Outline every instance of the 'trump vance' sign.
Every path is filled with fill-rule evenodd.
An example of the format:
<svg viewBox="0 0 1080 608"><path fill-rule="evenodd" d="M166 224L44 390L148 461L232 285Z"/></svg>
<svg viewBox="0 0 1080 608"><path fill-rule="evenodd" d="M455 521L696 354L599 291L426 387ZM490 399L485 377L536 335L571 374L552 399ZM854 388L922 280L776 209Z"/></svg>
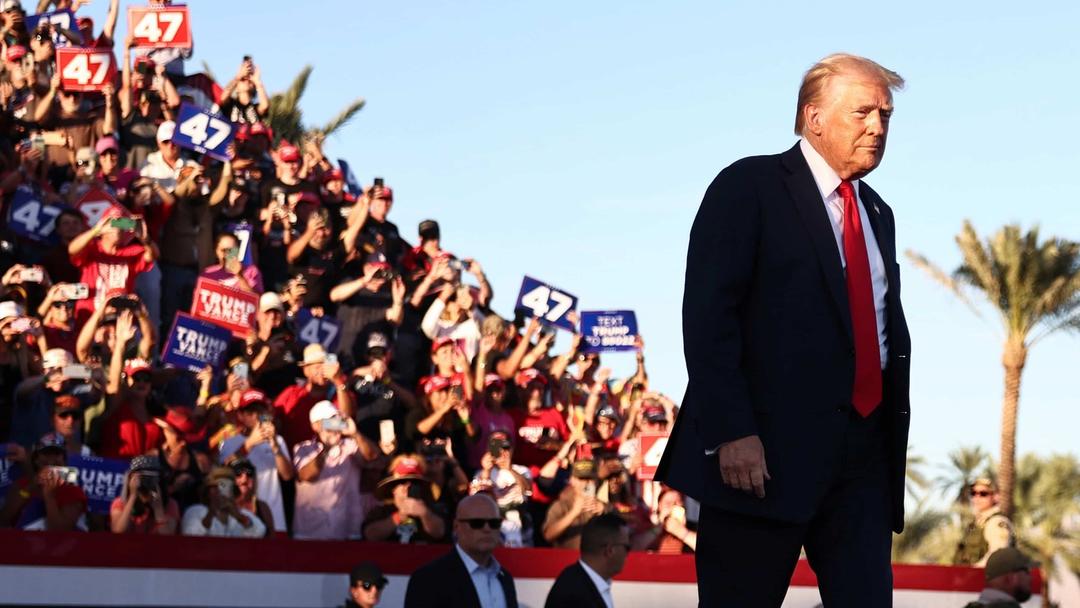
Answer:
<svg viewBox="0 0 1080 608"><path fill-rule="evenodd" d="M253 293L229 287L217 281L205 278L199 278L195 286L191 312L193 317L212 322L228 329L237 337L245 337L254 326L259 296Z"/></svg>
<svg viewBox="0 0 1080 608"><path fill-rule="evenodd" d="M175 366L197 372L208 365L214 368L220 368L225 351L232 336L230 330L218 325L197 319L182 312L178 312L162 353L162 361Z"/></svg>

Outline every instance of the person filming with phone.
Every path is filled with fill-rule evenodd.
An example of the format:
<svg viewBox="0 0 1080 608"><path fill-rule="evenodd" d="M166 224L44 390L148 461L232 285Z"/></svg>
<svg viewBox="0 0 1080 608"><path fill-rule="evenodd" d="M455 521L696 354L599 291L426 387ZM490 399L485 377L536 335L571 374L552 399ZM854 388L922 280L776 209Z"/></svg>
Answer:
<svg viewBox="0 0 1080 608"><path fill-rule="evenodd" d="M357 431L354 421L343 417L330 401L320 401L309 411L309 420L317 437L300 443L295 448L293 459L298 478L293 525L294 538L302 539L340 540L359 537L363 521L360 481L364 463L375 459L379 454L378 447Z"/></svg>
<svg viewBox="0 0 1080 608"><path fill-rule="evenodd" d="M368 513L363 526L363 535L366 540L396 542L403 544L441 542L446 538L446 519L434 506L433 484L425 477L424 459L414 453L395 457L390 466L391 475L381 481L376 488L375 497L387 502Z"/></svg>
<svg viewBox="0 0 1080 608"><path fill-rule="evenodd" d="M228 438L221 445L219 456L221 463L229 463L233 457L246 458L255 466L257 479L257 496L269 505L274 517L275 532L285 533L287 529L281 485L281 480L290 481L296 474L284 439L278 433L267 398L261 390L249 389L241 395L236 417L244 433Z"/></svg>
<svg viewBox="0 0 1080 608"><path fill-rule="evenodd" d="M158 456L144 456L133 457L121 491L121 495L114 499L110 508L110 526L113 533L121 534L126 533L166 535L172 535L176 533L180 518L178 502L164 494L161 482L161 468Z"/></svg>
<svg viewBox="0 0 1080 608"><path fill-rule="evenodd" d="M103 307L108 291L120 289L127 293L134 293L136 276L153 268L158 249L147 239L145 222L138 218L125 217L121 209L114 206L105 212L95 225L72 240L67 250L73 265L81 270L80 282L88 286L88 296L76 302L76 316L79 323L85 322L95 308Z"/></svg>
<svg viewBox="0 0 1080 608"><path fill-rule="evenodd" d="M77 529L86 530L84 518L88 502L85 493L77 484L78 470L66 466L67 454L62 438L54 434L50 434L34 445L29 457L30 474L12 482L0 513L0 527L11 527L27 530L72 531Z"/></svg>
<svg viewBox="0 0 1080 608"><path fill-rule="evenodd" d="M263 290L263 282L261 273L258 267L252 263L246 265L242 262L240 242L233 233L223 233L218 237L214 252L218 263L205 267L200 276L220 282L224 285L237 288L252 293L261 294Z"/></svg>
<svg viewBox="0 0 1080 608"><path fill-rule="evenodd" d="M235 498L237 491L234 471L230 467L214 467L205 479L203 491L203 502L189 507L184 514L181 527L182 534L189 536L202 536L260 538L264 536L266 529L261 520L253 513L236 505Z"/></svg>

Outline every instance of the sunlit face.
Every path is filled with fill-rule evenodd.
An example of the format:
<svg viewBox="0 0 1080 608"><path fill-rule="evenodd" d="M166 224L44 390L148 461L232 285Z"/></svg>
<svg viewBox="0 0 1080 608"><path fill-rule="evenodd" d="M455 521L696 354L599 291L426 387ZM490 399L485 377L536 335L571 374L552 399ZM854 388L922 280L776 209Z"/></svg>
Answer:
<svg viewBox="0 0 1080 608"><path fill-rule="evenodd" d="M236 238L230 235L219 237L215 251L216 256L219 264L224 265L226 261L226 256L230 249L239 249L239 243Z"/></svg>
<svg viewBox="0 0 1080 608"><path fill-rule="evenodd" d="M544 386L541 382L535 381L529 384L526 388L527 406L529 412L535 412L543 407Z"/></svg>
<svg viewBox="0 0 1080 608"><path fill-rule="evenodd" d="M147 371L139 371L128 378L128 383L129 391L135 396L144 398L148 396L151 390L151 374Z"/></svg>
<svg viewBox="0 0 1080 608"><path fill-rule="evenodd" d="M381 598L381 594L383 587L369 582L361 581L357 581L356 585L350 587L350 594L354 602L362 608L367 608L375 606Z"/></svg>
<svg viewBox="0 0 1080 608"><path fill-rule="evenodd" d="M377 221L385 221L386 218L392 205L391 201L381 198L376 198L370 202L369 209L369 215Z"/></svg>
<svg viewBox="0 0 1080 608"><path fill-rule="evenodd" d="M254 494L256 481L255 476L251 475L245 470L240 470L235 473L236 477L236 483L238 491L238 495L242 497L248 497Z"/></svg>
<svg viewBox="0 0 1080 608"><path fill-rule="evenodd" d="M53 417L53 427L55 431L66 439L70 439L76 435L81 425L82 419L82 413L76 409L67 409L54 412Z"/></svg>
<svg viewBox="0 0 1080 608"><path fill-rule="evenodd" d="M500 520L502 515L494 501L484 500L485 501L476 500L459 506L454 525L454 531L458 540L458 544L466 551L482 553L489 553L501 544L501 532L498 526L493 528L486 524L475 530L466 520L475 519Z"/></svg>
<svg viewBox="0 0 1080 608"><path fill-rule="evenodd" d="M74 305L74 301L61 301L59 302L54 302L51 307L52 316L51 319L53 323L60 325L66 325L73 317Z"/></svg>
<svg viewBox="0 0 1080 608"><path fill-rule="evenodd" d="M99 154L99 160L103 175L111 175L116 171L119 165L118 163L119 155L117 150L113 149L108 149Z"/></svg>
<svg viewBox="0 0 1080 608"><path fill-rule="evenodd" d="M971 488L971 503L976 512L981 512L989 509L993 507L997 504L997 495L992 487L982 484L977 484Z"/></svg>
<svg viewBox="0 0 1080 608"><path fill-rule="evenodd" d="M617 426L615 421L606 417L601 417L596 420L595 426L597 433L603 441L613 438Z"/></svg>
<svg viewBox="0 0 1080 608"><path fill-rule="evenodd" d="M831 78L822 92L820 100L805 107L806 126L804 132L810 142L843 180L862 178L879 165L884 154L890 118L893 111L892 96L887 84L874 76L860 73L838 75Z"/></svg>

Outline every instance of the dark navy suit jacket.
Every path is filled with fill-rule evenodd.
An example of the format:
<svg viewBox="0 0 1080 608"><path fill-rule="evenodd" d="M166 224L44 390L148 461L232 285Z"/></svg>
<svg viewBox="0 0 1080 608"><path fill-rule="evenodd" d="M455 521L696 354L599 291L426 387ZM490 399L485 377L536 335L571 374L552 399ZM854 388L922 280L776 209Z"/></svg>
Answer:
<svg viewBox="0 0 1080 608"><path fill-rule="evenodd" d="M689 381L682 407L658 471L658 479L711 506L739 513L795 523L808 523L838 470L851 403L854 368L854 345L842 262L827 212L807 162L797 145L782 154L741 159L722 171L707 190L691 230L683 305L683 338ZM883 414L886 419L893 529L902 530L906 453L909 419L910 338L900 300L900 280L892 209L862 180L859 191L885 264L888 285L886 330L889 355L884 376ZM755 434L761 437L771 481L766 482L766 496L762 499L723 485L716 456L704 454L725 442Z"/></svg>

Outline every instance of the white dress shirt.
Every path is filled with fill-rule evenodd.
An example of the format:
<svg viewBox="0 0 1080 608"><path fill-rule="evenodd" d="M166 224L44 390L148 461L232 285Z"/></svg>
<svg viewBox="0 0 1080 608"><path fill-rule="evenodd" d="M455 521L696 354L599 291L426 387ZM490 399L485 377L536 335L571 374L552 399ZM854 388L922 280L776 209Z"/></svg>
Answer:
<svg viewBox="0 0 1080 608"><path fill-rule="evenodd" d="M499 578L501 567L494 557L491 558L489 565L485 567L481 566L466 553L459 545L455 543L455 549L463 562L475 588L482 608L507 608L505 593Z"/></svg>
<svg viewBox="0 0 1080 608"><path fill-rule="evenodd" d="M611 581L602 577L583 561L579 559L580 564L600 594L607 608L614 608L613 602L613 598L611 594Z"/></svg>
<svg viewBox="0 0 1080 608"><path fill-rule="evenodd" d="M885 265L864 205L859 194L859 180L851 181L856 196L869 260L876 317L881 366L885 368L887 361L888 349L886 327L886 295L888 288ZM846 260L843 244L843 200L837 189L842 180L823 158L806 140L802 139L799 147L808 164L826 208L837 244L842 265L846 270Z"/></svg>

